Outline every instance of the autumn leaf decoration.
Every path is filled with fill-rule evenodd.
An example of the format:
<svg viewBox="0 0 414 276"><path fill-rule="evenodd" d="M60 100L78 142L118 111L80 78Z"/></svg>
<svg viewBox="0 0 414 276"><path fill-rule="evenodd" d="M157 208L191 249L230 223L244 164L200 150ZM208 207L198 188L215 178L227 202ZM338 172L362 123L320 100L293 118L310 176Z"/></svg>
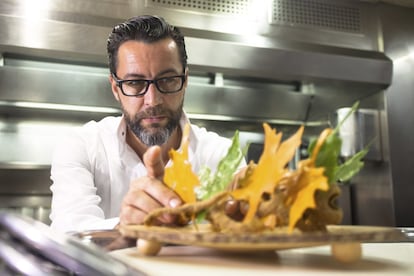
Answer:
<svg viewBox="0 0 414 276"><path fill-rule="evenodd" d="M329 187L328 179L325 175L325 168L321 167L316 167L316 160L319 152L327 137L331 134L332 130L328 128L323 131L319 137L309 159L302 160L298 163L297 174L299 177L295 178L298 182L293 183L294 187L291 187L285 201L285 205L290 206L289 217L289 232L292 232L295 226L308 208L316 208L315 195L316 190L328 191Z"/></svg>
<svg viewBox="0 0 414 276"><path fill-rule="evenodd" d="M327 177L324 174L324 168L315 166L317 156L327 136L331 133L331 129L326 129L319 138L310 158L299 162L297 171L289 172L287 168L287 164L293 157L300 144L304 128L302 125L295 134L281 143L282 135L265 123L264 126L265 138L264 149L256 167L255 167L249 177L245 178L239 188L233 191L232 195L235 199L248 201L249 207L247 214L244 218L243 223L249 224L254 218L264 193L272 193L280 183L281 179L289 173L292 177L288 180L288 193L285 199L285 206L290 207L289 216L289 232L292 232L296 224L302 217L305 211L309 208L317 208L314 197L316 190L328 190L329 188Z"/></svg>
<svg viewBox="0 0 414 276"><path fill-rule="evenodd" d="M251 224L255 216L265 194L272 194L279 188L284 191L283 204L289 210L288 231L292 232L305 213L309 209L316 209L315 195L317 190L328 191L331 183L349 179L359 171L363 165L362 159L368 151L368 147L343 164L338 163L341 141L337 134L338 129L326 128L316 140L312 141L308 149L310 158L299 161L295 170L289 170L287 165L293 158L302 141L304 126L300 127L292 136L282 142L282 132L278 133L266 123L263 124L265 137L264 142L264 148L257 164L250 162L249 167L249 174L239 180L237 188L229 193L235 200L247 201L249 208L243 220L243 224ZM181 197L185 203L195 203L197 199L195 190L199 190L201 195L199 200L205 200L227 187L226 183L230 181L242 157L236 150L239 146L238 136L233 137L233 144L228 153L218 167L218 171L213 177L210 173L202 174L200 178L194 173L188 160L188 152L190 128L187 124L183 132L182 142L179 151L173 150L169 152L173 164L165 169L164 182ZM277 227L277 219L270 217L264 217L263 220L268 227ZM354 104L352 112L356 110L358 104Z"/></svg>
<svg viewBox="0 0 414 276"><path fill-rule="evenodd" d="M303 126L292 136L281 144L282 134L271 128L268 124L264 123L263 125L265 134L264 149L256 167L250 176L244 180L242 187L233 191L232 195L235 199L248 201L249 205L249 209L243 221L243 222L247 224L251 222L255 215L264 193L272 193L286 171L286 165L293 157L297 148L301 143L301 138L304 130Z"/></svg>
<svg viewBox="0 0 414 276"><path fill-rule="evenodd" d="M190 136L190 126L187 124L184 129L183 134L181 145L180 147L181 151L170 150L169 154L172 162L172 166L165 168L164 180L165 184L177 193L185 203L192 203L196 202L195 187L199 185L199 180L196 174L192 170L191 164L188 160L189 134Z"/></svg>

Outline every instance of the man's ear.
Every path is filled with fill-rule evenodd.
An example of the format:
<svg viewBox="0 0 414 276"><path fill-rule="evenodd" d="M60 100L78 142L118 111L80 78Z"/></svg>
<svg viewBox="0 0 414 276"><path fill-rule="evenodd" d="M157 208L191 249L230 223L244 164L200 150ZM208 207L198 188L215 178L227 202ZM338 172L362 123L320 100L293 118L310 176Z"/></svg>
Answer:
<svg viewBox="0 0 414 276"><path fill-rule="evenodd" d="M119 102L119 87L118 87L116 82L113 77L111 73L109 76L109 80L111 87L112 92L116 100Z"/></svg>

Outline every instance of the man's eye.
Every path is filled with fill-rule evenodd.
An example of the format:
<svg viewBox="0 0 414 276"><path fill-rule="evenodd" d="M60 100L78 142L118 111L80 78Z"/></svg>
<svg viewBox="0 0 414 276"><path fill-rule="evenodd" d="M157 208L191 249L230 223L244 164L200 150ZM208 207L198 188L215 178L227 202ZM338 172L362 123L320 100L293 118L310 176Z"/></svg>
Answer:
<svg viewBox="0 0 414 276"><path fill-rule="evenodd" d="M166 85L176 83L178 79L176 78L178 77L167 77L169 78L164 78L159 80L158 82L162 84L168 84Z"/></svg>
<svg viewBox="0 0 414 276"><path fill-rule="evenodd" d="M132 87L142 87L146 85L146 82L143 80L130 80L125 82L125 85Z"/></svg>

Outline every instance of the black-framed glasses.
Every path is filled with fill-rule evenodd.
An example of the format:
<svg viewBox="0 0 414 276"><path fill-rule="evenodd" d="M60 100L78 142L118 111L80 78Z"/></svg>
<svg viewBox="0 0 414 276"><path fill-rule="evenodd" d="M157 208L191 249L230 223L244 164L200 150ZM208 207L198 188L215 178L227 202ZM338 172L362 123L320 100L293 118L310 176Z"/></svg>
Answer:
<svg viewBox="0 0 414 276"><path fill-rule="evenodd" d="M150 84L154 84L158 90L160 92L164 94L169 94L178 92L182 90L185 80L185 75L179 75L159 78L151 80L143 79L128 79L124 80L118 79L116 75L112 74L114 79L121 91L125 96L130 96L139 97L145 95L149 88Z"/></svg>

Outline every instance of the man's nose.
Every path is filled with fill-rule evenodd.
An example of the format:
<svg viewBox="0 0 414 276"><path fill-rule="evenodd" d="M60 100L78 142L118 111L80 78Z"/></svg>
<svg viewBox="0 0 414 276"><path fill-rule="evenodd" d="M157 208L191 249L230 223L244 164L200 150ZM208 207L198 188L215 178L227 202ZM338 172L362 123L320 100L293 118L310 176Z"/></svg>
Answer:
<svg viewBox="0 0 414 276"><path fill-rule="evenodd" d="M162 103L162 94L158 89L154 83L150 83L147 93L144 95L145 103L146 105L153 106L160 105L158 104Z"/></svg>

